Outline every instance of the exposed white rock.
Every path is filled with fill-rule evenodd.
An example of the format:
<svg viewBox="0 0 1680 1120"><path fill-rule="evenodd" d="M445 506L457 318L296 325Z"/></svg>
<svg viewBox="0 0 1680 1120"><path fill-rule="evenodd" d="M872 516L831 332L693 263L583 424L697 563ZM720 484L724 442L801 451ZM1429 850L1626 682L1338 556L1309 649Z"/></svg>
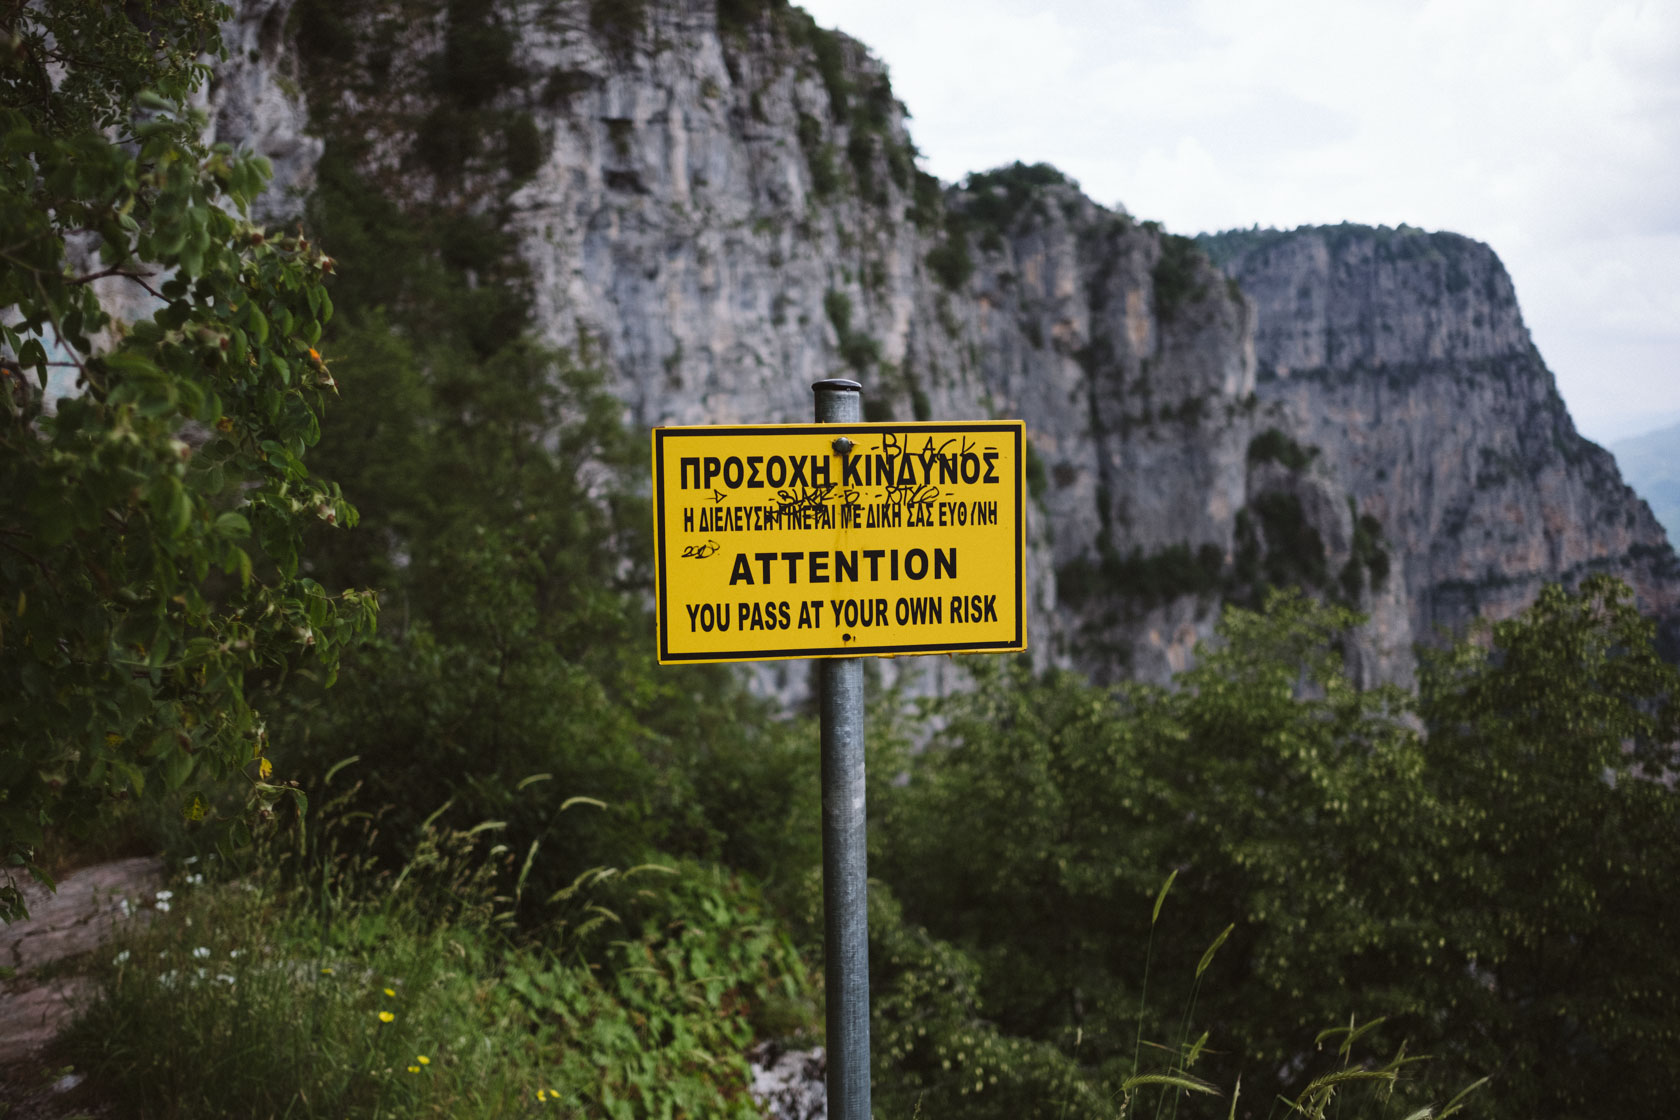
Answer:
<svg viewBox="0 0 1680 1120"><path fill-rule="evenodd" d="M785 1050L770 1041L756 1044L748 1053L748 1059L754 1074L750 1092L763 1109L767 1120L826 1120L826 1095L825 1090L826 1058L822 1046L806 1050Z"/></svg>
<svg viewBox="0 0 1680 1120"><path fill-rule="evenodd" d="M300 214L303 200L313 186L315 169L325 145L308 131L308 110L298 85L297 59L284 40L294 0L235 0L232 17L220 28L228 57L213 64L212 79L204 91L209 118L208 142L226 142L268 158L274 173L267 190L253 206L252 220L271 224Z"/></svg>

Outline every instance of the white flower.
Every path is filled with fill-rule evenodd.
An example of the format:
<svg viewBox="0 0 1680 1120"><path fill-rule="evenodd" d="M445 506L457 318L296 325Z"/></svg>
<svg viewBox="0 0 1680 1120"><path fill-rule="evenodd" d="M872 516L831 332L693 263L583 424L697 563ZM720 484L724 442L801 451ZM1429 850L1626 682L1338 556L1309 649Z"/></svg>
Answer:
<svg viewBox="0 0 1680 1120"><path fill-rule="evenodd" d="M216 980L227 984L231 986L236 983L236 978L232 975L221 973L216 975Z"/></svg>
<svg viewBox="0 0 1680 1120"><path fill-rule="evenodd" d="M155 903L155 908L157 911L167 913L170 909L170 903L167 901L159 901Z"/></svg>
<svg viewBox="0 0 1680 1120"><path fill-rule="evenodd" d="M192 956L196 959L208 959L211 955L211 950L207 947L197 947L192 952Z"/></svg>
<svg viewBox="0 0 1680 1120"><path fill-rule="evenodd" d="M119 899L119 907L121 914L124 918L129 917L132 911L131 904L126 896Z"/></svg>
<svg viewBox="0 0 1680 1120"><path fill-rule="evenodd" d="M229 951L229 957L232 959L237 959L243 955L244 950L240 949L234 949Z"/></svg>
<svg viewBox="0 0 1680 1120"><path fill-rule="evenodd" d="M119 966L127 962L130 957L130 951L125 949L116 955L113 959L113 964Z"/></svg>
<svg viewBox="0 0 1680 1120"><path fill-rule="evenodd" d="M155 892L155 899L160 902L166 902L173 898L173 891L165 889Z"/></svg>
<svg viewBox="0 0 1680 1120"><path fill-rule="evenodd" d="M194 874L186 877L185 882L189 885L201 885L205 877L201 874Z"/></svg>

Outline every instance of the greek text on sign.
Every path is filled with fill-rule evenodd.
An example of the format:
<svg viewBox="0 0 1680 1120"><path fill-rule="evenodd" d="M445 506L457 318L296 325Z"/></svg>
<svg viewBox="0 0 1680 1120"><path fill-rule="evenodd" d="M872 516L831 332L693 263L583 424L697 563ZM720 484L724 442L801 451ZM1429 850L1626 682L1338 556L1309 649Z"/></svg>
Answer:
<svg viewBox="0 0 1680 1120"><path fill-rule="evenodd" d="M1024 650L1024 425L1019 421L676 427L654 428L652 451L660 663Z"/></svg>

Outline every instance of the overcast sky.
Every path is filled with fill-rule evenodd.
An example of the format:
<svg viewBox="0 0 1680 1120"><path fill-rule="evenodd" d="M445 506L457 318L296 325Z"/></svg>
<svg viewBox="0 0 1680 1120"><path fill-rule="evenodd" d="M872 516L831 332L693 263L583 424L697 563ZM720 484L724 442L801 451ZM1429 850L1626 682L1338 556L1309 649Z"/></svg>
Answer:
<svg viewBox="0 0 1680 1120"><path fill-rule="evenodd" d="M1529 327L1584 435L1604 442L1680 420L1680 1L1608 3L1603 0L1394 0L1142 0L799 0L822 23L862 39L887 63L927 169L947 181L1015 160L1050 162L1079 181L1089 196L1180 232L1351 221L1456 231L1491 244L1510 271Z"/></svg>

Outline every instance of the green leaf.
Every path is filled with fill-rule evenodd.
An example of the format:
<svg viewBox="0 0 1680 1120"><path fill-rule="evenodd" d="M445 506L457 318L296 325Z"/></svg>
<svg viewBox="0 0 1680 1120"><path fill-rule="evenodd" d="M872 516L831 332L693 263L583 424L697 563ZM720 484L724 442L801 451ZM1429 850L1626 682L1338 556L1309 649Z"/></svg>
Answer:
<svg viewBox="0 0 1680 1120"><path fill-rule="evenodd" d="M1152 911L1151 922L1152 927L1157 922L1165 900L1178 874L1176 867L1168 876L1158 891Z"/></svg>
<svg viewBox="0 0 1680 1120"><path fill-rule="evenodd" d="M1217 1087L1203 1080L1183 1074L1139 1074L1127 1078L1122 1082L1121 1091L1126 1094L1145 1086L1160 1086L1209 1095L1221 1095Z"/></svg>
<svg viewBox="0 0 1680 1120"><path fill-rule="evenodd" d="M560 807L560 811L563 812L575 805L580 804L588 805L605 810L609 807L605 802L595 798L580 795L576 795L565 800Z"/></svg>
<svg viewBox="0 0 1680 1120"><path fill-rule="evenodd" d="M1226 926L1208 947L1202 956L1196 968L1196 975L1199 979L1210 965L1217 951L1225 942L1235 928L1234 923Z"/></svg>
<svg viewBox="0 0 1680 1120"><path fill-rule="evenodd" d="M250 534L251 528L248 520L240 513L229 511L221 514L216 518L214 525L215 532L220 536L231 539L244 538Z"/></svg>

